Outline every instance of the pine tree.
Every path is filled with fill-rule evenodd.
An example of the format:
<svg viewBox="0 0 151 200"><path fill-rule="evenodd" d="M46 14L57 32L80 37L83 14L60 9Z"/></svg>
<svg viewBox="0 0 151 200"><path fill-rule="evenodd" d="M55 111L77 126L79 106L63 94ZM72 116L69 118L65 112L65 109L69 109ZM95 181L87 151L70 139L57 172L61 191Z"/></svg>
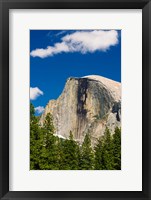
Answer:
<svg viewBox="0 0 151 200"><path fill-rule="evenodd" d="M33 104L30 104L30 169L33 170L31 169L37 170L35 169L40 169L39 164L40 152L41 146L40 135L40 131L41 131L38 124L38 120L36 116L35 115L34 107Z"/></svg>
<svg viewBox="0 0 151 200"><path fill-rule="evenodd" d="M86 170L90 170L94 169L99 170L114 170L112 169L121 170L121 130L117 126L112 137L108 128L106 128L104 135L99 139L94 149L92 149L90 135L86 133L83 143L81 147L74 139L71 131L70 134L69 139L62 139L54 135L55 129L53 123L53 119L52 114L48 113L45 119L43 126L39 126L39 118L35 114L34 106L31 103L30 108L30 169L39 170L39 169L44 170L79 170L77 169Z"/></svg>
<svg viewBox="0 0 151 200"><path fill-rule="evenodd" d="M78 170L79 168L80 153L79 146L75 140L74 140L72 132L70 130L70 134L69 139L64 140L64 142L62 144L62 152L63 150L62 154L61 165L61 169L68 170Z"/></svg>
<svg viewBox="0 0 151 200"><path fill-rule="evenodd" d="M91 146L91 142L90 135L88 134L86 134L81 148L81 156L80 169L83 170L90 170L94 169L94 153Z"/></svg>
<svg viewBox="0 0 151 200"><path fill-rule="evenodd" d="M49 112L46 116L43 127L41 128L43 133L43 138L42 140L43 146L41 150L40 165L40 169L51 170L55 170L59 169L59 155L58 146L59 140L54 134L55 129L53 123L53 118L51 114Z"/></svg>
<svg viewBox="0 0 151 200"><path fill-rule="evenodd" d="M120 129L117 127L116 127L114 132L113 139L113 146L114 162L114 169L119 170L121 169L121 129Z"/></svg>
<svg viewBox="0 0 151 200"><path fill-rule="evenodd" d="M32 103L30 103L30 121L34 120L35 118L35 112L34 107Z"/></svg>
<svg viewBox="0 0 151 200"><path fill-rule="evenodd" d="M55 128L53 124L53 118L51 114L52 113L48 113L45 118L44 123L44 128L48 134L54 134Z"/></svg>
<svg viewBox="0 0 151 200"><path fill-rule="evenodd" d="M103 138L103 142L102 153L103 154L102 159L102 169L109 170L113 170L114 168L114 162L113 147L113 143L111 134L108 128L106 128Z"/></svg>
<svg viewBox="0 0 151 200"><path fill-rule="evenodd" d="M103 148L103 143L102 138L101 136L98 140L96 145L94 149L95 149L95 170L102 170L103 168L103 150L102 152Z"/></svg>

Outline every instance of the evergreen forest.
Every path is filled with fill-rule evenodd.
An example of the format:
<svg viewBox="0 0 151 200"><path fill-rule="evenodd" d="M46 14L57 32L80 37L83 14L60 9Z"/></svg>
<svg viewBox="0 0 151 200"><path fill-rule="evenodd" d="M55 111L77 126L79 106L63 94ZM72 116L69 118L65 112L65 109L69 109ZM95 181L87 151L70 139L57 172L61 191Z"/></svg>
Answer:
<svg viewBox="0 0 151 200"><path fill-rule="evenodd" d="M30 104L30 170L121 170L121 128L116 127L113 134L111 134L109 128L108 130L107 126L103 136L98 139L95 146L92 147L91 142L91 133L85 133L85 137L82 144L80 144L74 140L73 134L70 130L70 135L68 139L59 138L58 136L54 135L55 131L55 128L53 124L53 116L49 113L46 117L43 126L39 126L39 117L35 115L34 105Z"/></svg>

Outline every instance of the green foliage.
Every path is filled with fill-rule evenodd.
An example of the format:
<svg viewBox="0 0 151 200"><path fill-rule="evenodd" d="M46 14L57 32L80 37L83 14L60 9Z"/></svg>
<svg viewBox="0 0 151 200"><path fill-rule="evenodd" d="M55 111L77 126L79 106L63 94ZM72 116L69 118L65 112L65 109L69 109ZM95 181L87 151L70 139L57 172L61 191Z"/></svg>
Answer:
<svg viewBox="0 0 151 200"><path fill-rule="evenodd" d="M57 143L58 143L58 138L52 135L50 135L49 139L49 143L46 144L48 145L44 145L42 149L39 161L40 165L40 169L47 170L58 170L60 166L59 159L59 151Z"/></svg>
<svg viewBox="0 0 151 200"><path fill-rule="evenodd" d="M82 143L81 154L80 169L83 170L92 170L94 167L94 153L91 146L91 142L90 135L88 134L86 134L84 140L83 145Z"/></svg>
<svg viewBox="0 0 151 200"><path fill-rule="evenodd" d="M41 127L41 134L42 132L41 140L41 144L43 144L41 150L40 158L39 159L39 163L40 169L44 170L59 169L59 160L58 145L58 138L53 135L55 130L53 123L53 118L51 114L49 112L46 116L43 127Z"/></svg>
<svg viewBox="0 0 151 200"><path fill-rule="evenodd" d="M45 118L44 124L44 128L47 134L54 134L55 129L53 123L53 118L51 114L49 113L48 113Z"/></svg>
<svg viewBox="0 0 151 200"><path fill-rule="evenodd" d="M70 134L69 139L65 140L62 144L62 156L61 165L61 169L68 170L75 170L79 169L80 155L80 151L79 146L75 140L73 139L73 135L71 131Z"/></svg>
<svg viewBox="0 0 151 200"><path fill-rule="evenodd" d="M114 168L114 163L113 148L113 143L112 139L111 134L108 128L106 128L103 139L103 144L102 153L103 157L102 162L103 169L109 170L113 170Z"/></svg>
<svg viewBox="0 0 151 200"><path fill-rule="evenodd" d="M35 112L34 107L32 103L30 103L30 120L34 119L35 117Z"/></svg>
<svg viewBox="0 0 151 200"><path fill-rule="evenodd" d="M95 170L102 170L103 168L103 150L102 152L103 148L103 142L101 137L100 137L97 142L97 145L95 147L95 161L94 162L95 166Z"/></svg>
<svg viewBox="0 0 151 200"><path fill-rule="evenodd" d="M114 161L114 169L119 170L121 169L121 128L120 130L117 126L115 129L115 132L113 136L113 147Z"/></svg>
<svg viewBox="0 0 151 200"><path fill-rule="evenodd" d="M95 170L121 170L121 129L116 128L112 137L108 128L107 127L104 134L98 141L94 148L92 148L90 134L86 134L82 145L79 145L74 139L72 132L70 130L70 135L68 139L63 139L58 137L54 135L55 131L55 128L53 124L53 119L52 114L48 113L45 119L43 126L39 125L39 118L35 116L34 106L30 103L30 169L33 170Z"/></svg>
<svg viewBox="0 0 151 200"><path fill-rule="evenodd" d="M34 115L34 107L31 103L30 105L30 169L40 169L39 164L39 159L41 144L42 146L40 139L40 127L39 127L37 118Z"/></svg>
<svg viewBox="0 0 151 200"><path fill-rule="evenodd" d="M115 127L115 132L112 137L111 134L108 128L106 128L105 132L103 137L99 139L97 144L95 148L95 169L98 170L120 170L121 168L121 130L117 127L116 129Z"/></svg>

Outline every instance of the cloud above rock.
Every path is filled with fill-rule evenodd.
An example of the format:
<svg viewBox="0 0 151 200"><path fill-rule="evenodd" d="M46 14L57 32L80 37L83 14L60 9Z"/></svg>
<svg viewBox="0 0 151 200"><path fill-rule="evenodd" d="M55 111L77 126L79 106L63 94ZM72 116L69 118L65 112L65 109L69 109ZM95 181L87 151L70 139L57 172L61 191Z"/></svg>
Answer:
<svg viewBox="0 0 151 200"><path fill-rule="evenodd" d="M35 107L35 111L38 115L39 114L43 113L44 109L44 107L42 106L37 106L39 107Z"/></svg>
<svg viewBox="0 0 151 200"><path fill-rule="evenodd" d="M77 31L73 33L67 34L61 38L61 42L55 43L53 46L49 46L44 49L45 48L36 49L32 51L31 51L30 55L33 57L37 57L44 58L51 56L53 56L60 53L69 53L78 52L83 54L96 52L97 51L106 51L112 46L114 46L118 44L118 32L115 30L111 30L107 31L103 30L94 30L92 31Z"/></svg>

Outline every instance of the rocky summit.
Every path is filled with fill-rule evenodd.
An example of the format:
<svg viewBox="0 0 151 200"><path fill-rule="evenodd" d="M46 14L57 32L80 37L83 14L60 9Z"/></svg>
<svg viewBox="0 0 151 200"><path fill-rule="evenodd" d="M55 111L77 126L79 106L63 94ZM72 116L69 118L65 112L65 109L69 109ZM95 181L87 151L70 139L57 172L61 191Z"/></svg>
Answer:
<svg viewBox="0 0 151 200"><path fill-rule="evenodd" d="M106 127L108 127L111 131L112 134L116 126L121 127L121 83L96 75L84 76L86 77L77 78L71 77L67 79L64 89L62 93L57 100L50 100L46 106L43 114L40 119L40 124L42 125L46 116L49 111L52 115L55 128L55 134L64 138L68 138L71 130L72 131L74 138L81 143L83 140L86 133L90 133L93 143L103 134Z"/></svg>

